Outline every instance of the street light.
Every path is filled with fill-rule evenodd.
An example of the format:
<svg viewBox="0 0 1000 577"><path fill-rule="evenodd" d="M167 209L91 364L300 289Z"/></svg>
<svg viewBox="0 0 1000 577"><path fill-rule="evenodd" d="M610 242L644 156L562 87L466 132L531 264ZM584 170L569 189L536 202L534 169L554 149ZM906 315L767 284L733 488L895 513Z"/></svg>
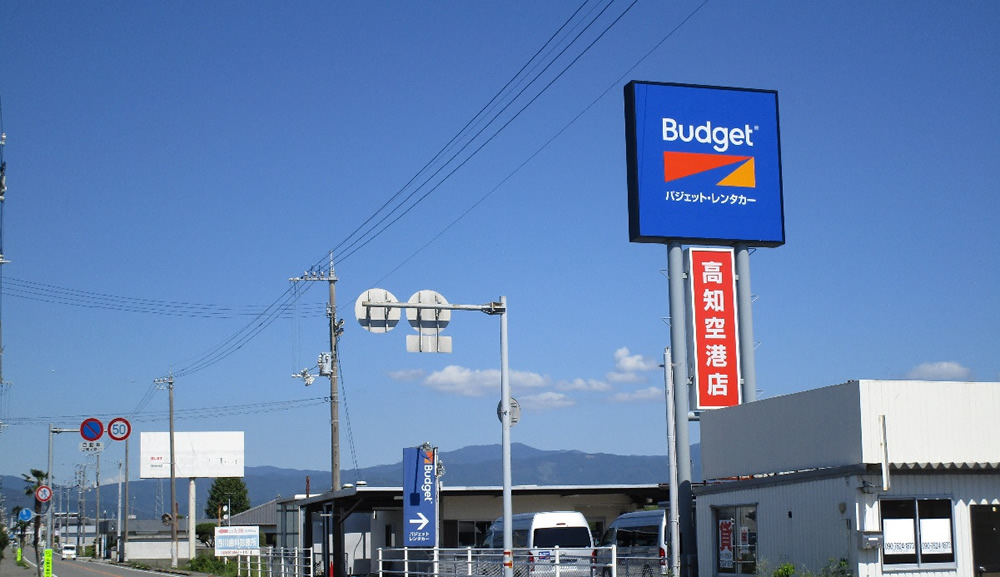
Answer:
<svg viewBox="0 0 1000 577"><path fill-rule="evenodd" d="M53 472L53 435L61 433L79 432L79 429L65 428L57 428L51 424L49 425L48 454L48 470L47 472L49 485L55 488ZM54 545L52 536L54 533L52 529L53 525L53 509L50 503L47 509L46 520L47 541L50 547Z"/></svg>
<svg viewBox="0 0 1000 577"><path fill-rule="evenodd" d="M397 324L400 317L398 309L407 309L407 317L410 323L418 332L418 336L408 335L407 350L413 352L451 352L450 338L440 336L440 331L447 323L450 317L446 312L453 310L472 310L500 316L501 382L500 418L502 425L503 515L503 577L513 577L512 511L510 442L511 408L508 363L506 297L501 296L499 301L478 305L449 304L440 294L433 291L420 291L412 296L407 303L399 303L392 294L382 289L371 289L363 293L356 302L355 311L359 322L367 331L378 333L388 332ZM434 311L434 318L426 318L422 311Z"/></svg>

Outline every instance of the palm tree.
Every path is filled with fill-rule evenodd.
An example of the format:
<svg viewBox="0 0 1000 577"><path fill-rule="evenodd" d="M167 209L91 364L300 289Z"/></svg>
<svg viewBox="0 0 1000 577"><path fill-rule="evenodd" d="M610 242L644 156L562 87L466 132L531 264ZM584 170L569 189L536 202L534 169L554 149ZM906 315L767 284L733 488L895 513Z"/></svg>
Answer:
<svg viewBox="0 0 1000 577"><path fill-rule="evenodd" d="M35 498L34 507L34 511L35 515L34 519L33 538L32 544L35 551L35 561L37 577L41 577L42 573L42 565L40 561L40 553L39 548L42 502ZM26 484L25 489L25 494L34 497L38 488L46 483L49 476L47 472L36 469L31 469L30 474L21 474ZM51 541L52 528L49 528L49 540Z"/></svg>

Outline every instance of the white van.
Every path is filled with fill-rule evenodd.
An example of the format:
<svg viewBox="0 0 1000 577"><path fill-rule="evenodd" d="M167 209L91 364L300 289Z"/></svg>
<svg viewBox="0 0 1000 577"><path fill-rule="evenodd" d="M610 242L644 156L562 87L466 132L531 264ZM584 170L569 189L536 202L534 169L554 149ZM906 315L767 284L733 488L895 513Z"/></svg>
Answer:
<svg viewBox="0 0 1000 577"><path fill-rule="evenodd" d="M61 546L61 551L60 555L62 560L72 560L76 559L76 546L72 544L65 544Z"/></svg>
<svg viewBox="0 0 1000 577"><path fill-rule="evenodd" d="M590 577L593 540L588 522L582 513L574 511L557 511L514 514L511 519L515 575L527 577L531 575L558 575L568 577ZM503 517L496 519L487 531L482 545L484 549L503 550Z"/></svg>
<svg viewBox="0 0 1000 577"><path fill-rule="evenodd" d="M595 569L599 569L599 577L608 577L612 576L610 547L616 545L617 577L651 577L656 574L664 575L668 574L669 534L667 515L664 509L631 512L621 515L612 522L602 537L599 548L594 551Z"/></svg>

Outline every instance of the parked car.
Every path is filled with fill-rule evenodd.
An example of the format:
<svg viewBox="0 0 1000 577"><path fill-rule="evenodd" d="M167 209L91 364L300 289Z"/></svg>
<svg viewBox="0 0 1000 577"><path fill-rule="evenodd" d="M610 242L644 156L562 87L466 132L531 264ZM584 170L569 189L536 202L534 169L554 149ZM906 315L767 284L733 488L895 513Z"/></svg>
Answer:
<svg viewBox="0 0 1000 577"><path fill-rule="evenodd" d="M75 560L77 555L76 545L71 544L64 544L61 548L61 560Z"/></svg>
<svg viewBox="0 0 1000 577"><path fill-rule="evenodd" d="M656 509L628 513L621 515L610 524L594 553L595 574L599 577L608 577L612 576L611 565L611 547L616 546L616 577L652 577L657 574L664 575L668 574L669 532L665 509Z"/></svg>
<svg viewBox="0 0 1000 577"><path fill-rule="evenodd" d="M582 513L575 511L556 511L514 514L511 519L511 528L515 575L521 577L555 576L557 563L559 577L590 577L593 540L588 522ZM484 538L482 548L502 552L504 523L502 516L492 523ZM487 570L487 574L498 574Z"/></svg>

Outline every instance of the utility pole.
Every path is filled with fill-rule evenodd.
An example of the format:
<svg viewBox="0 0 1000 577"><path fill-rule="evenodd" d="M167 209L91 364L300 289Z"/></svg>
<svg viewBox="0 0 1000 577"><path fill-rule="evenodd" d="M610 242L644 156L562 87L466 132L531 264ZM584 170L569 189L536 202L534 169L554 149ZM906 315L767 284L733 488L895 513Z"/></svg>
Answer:
<svg viewBox="0 0 1000 577"><path fill-rule="evenodd" d="M0 105L0 271L3 265L9 262L5 257L3 242L4 235L3 214L3 207L6 189L6 165L3 152L6 141L6 135L3 131L2 112L2 105ZM3 350L2 341L2 300L0 300L0 407L6 406L6 397L10 384L3 380L2 361ZM0 476L0 516L6 516L6 505L4 496L2 476ZM2 419L6 416L0 412L0 434L6 428L6 424ZM3 276L0 272L0 293L2 293L2 284ZM50 476L52 471L50 466L48 473Z"/></svg>
<svg viewBox="0 0 1000 577"><path fill-rule="evenodd" d="M118 466L119 471L118 476L118 495L117 504L116 527L116 532L115 551L122 551L122 544L121 540L122 536L122 473L123 464L122 461L119 461ZM117 557L115 561L121 561Z"/></svg>
<svg viewBox="0 0 1000 577"><path fill-rule="evenodd" d="M329 319L330 347L330 352L320 354L319 361L319 372L321 376L329 376L330 383L331 435L331 491L336 491L341 487L340 478L339 404L337 339L342 332L343 320L338 321L336 317L336 299L335 284L337 280L334 271L334 258L331 250L328 271L327 275L314 271L305 272L302 276L288 279L292 282L305 281L327 281L329 288L329 299L327 307L327 315ZM300 372L291 376L298 378L303 378L307 386L313 382L314 376L309 374L307 368Z"/></svg>
<svg viewBox="0 0 1000 577"><path fill-rule="evenodd" d="M170 505L171 531L171 568L178 568L178 525L176 499L176 471L174 421L174 380L172 374L167 377L154 379L155 384L167 384L169 403L169 437L170 459Z"/></svg>
<svg viewBox="0 0 1000 577"><path fill-rule="evenodd" d="M99 558L103 558L102 547L101 548L102 538L100 529L101 517L100 492L100 453L96 453L96 460L95 486L96 500L96 505L95 516L96 520L95 527L95 554L99 555Z"/></svg>

